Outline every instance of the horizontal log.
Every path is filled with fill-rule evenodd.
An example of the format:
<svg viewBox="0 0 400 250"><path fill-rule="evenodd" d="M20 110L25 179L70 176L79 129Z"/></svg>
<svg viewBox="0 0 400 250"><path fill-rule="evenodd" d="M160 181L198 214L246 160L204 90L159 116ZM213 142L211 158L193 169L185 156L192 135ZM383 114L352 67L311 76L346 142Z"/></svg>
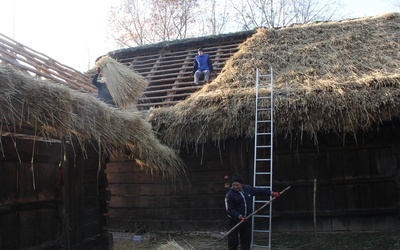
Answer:
<svg viewBox="0 0 400 250"><path fill-rule="evenodd" d="M221 192L220 194L212 194L204 195L200 194L193 196L162 196L164 195L155 196L119 195L113 196L110 202L110 206L113 208L141 208L162 207L166 209L177 209L186 207L207 208L213 208L222 206L224 202L225 192Z"/></svg>
<svg viewBox="0 0 400 250"><path fill-rule="evenodd" d="M226 219L226 213L223 202L221 202L221 208L216 209L214 208L198 208L166 209L162 207L150 208L136 209L126 209L112 208L109 214L111 220L120 218L124 218L127 220L138 220L136 219L144 220L148 219L157 220L177 220L181 221L186 220L202 220L207 219L211 220L216 219Z"/></svg>
<svg viewBox="0 0 400 250"><path fill-rule="evenodd" d="M36 201L24 202L20 201L17 203L4 204L0 205L0 214L18 211L36 210L39 209L57 208L57 206L61 205L63 201L59 200L44 200L40 201Z"/></svg>
<svg viewBox="0 0 400 250"><path fill-rule="evenodd" d="M171 183L170 181L165 179L159 175L152 175L143 171L131 169L132 170L127 172L123 171L119 172L120 171L114 172L108 172L108 180L110 185L112 184L133 183L140 184L163 183L167 185ZM227 171L221 170L211 171L207 170L205 171L186 171L186 175L182 177L181 181L186 182L186 176L193 184L197 183L214 182L225 182L224 176L227 175Z"/></svg>
<svg viewBox="0 0 400 250"><path fill-rule="evenodd" d="M144 184L122 184L110 185L109 189L113 196L116 195L175 195L178 193L182 195L208 194L223 193L227 192L224 186L224 182L208 183L203 183L203 185L199 185L195 188L188 184L183 182L181 185L168 185L157 183L152 184L148 185Z"/></svg>

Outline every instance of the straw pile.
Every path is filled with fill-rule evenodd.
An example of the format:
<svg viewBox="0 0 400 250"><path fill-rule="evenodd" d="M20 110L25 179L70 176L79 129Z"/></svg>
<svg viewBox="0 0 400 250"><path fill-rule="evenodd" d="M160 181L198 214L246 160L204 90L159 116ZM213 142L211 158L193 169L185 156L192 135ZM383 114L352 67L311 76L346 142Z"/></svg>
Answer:
<svg viewBox="0 0 400 250"><path fill-rule="evenodd" d="M168 241L167 243L162 245L159 248L158 246L158 250L190 250L195 248L189 247L183 247L179 245L176 241L172 240L173 241Z"/></svg>
<svg viewBox="0 0 400 250"><path fill-rule="evenodd" d="M143 92L149 83L140 75L123 65L108 56L105 56L96 62L95 69L100 68L101 73L104 78L111 95L115 103L121 108L126 108L131 107L137 103L138 99L142 96Z"/></svg>
<svg viewBox="0 0 400 250"><path fill-rule="evenodd" d="M37 136L48 138L66 138L73 141L77 140L84 150L86 143L92 143L96 145L101 145L103 151L109 154L115 150L130 150L129 157L133 159L147 171L160 173L164 176L174 178L184 171L182 161L172 149L160 143L153 132L150 124L145 121L141 113L122 111L111 107L99 101L94 96L74 91L64 86L53 84L24 75L10 67L0 66L0 116L3 124L14 126L28 125L37 130Z"/></svg>
<svg viewBox="0 0 400 250"><path fill-rule="evenodd" d="M262 69L265 74L271 65L275 71L274 88L274 123L275 133L282 133L286 135L307 133L317 142L317 133L335 132L341 134L352 134L358 131L365 131L376 125L400 116L400 13L392 13L381 16L335 22L320 23L277 29L260 29L240 47L238 52L228 60L220 75L212 83L205 86L186 100L173 107L152 109L148 118L158 132L163 141L171 145L197 144L212 141L218 142L229 138L244 137L254 137L255 95L255 68ZM270 104L264 103L265 108Z"/></svg>

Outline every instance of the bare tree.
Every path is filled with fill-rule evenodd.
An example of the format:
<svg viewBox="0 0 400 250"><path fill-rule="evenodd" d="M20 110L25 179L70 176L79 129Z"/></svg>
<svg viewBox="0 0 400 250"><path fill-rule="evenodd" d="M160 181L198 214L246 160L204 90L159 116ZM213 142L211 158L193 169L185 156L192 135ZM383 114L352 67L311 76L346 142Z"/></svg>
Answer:
<svg viewBox="0 0 400 250"><path fill-rule="evenodd" d="M229 10L228 2L226 1L209 0L210 3L206 5L209 6L207 7L205 12L201 13L206 16L205 23L206 30L205 30L207 34L217 35L222 33L227 25L229 21L229 15L228 8Z"/></svg>
<svg viewBox="0 0 400 250"><path fill-rule="evenodd" d="M333 0L323 2L315 0L291 0L293 5L294 22L303 24L312 22L313 21L328 21L333 19L342 5L340 1L331 1Z"/></svg>
<svg viewBox="0 0 400 250"><path fill-rule="evenodd" d="M121 5L113 8L110 15L110 25L113 29L112 37L121 46L143 45L149 43L193 37L204 35L216 35L228 31L250 30L260 26L273 27L287 26L293 23L308 23L314 21L327 21L332 19L340 6L340 0L204 0L200 6L197 0L124 0Z"/></svg>
<svg viewBox="0 0 400 250"><path fill-rule="evenodd" d="M157 37L161 41L186 38L189 24L195 22L195 17L194 12L197 5L197 1L193 0L152 0L151 16L153 21L151 23L152 25L151 30Z"/></svg>
<svg viewBox="0 0 400 250"><path fill-rule="evenodd" d="M331 20L337 11L340 4L339 1L331 0L320 1L318 0L238 0L229 0L238 18L235 20L246 30L252 29L256 27L265 26L271 28L273 27L286 26L293 23L308 23L312 21L324 21Z"/></svg>
<svg viewBox="0 0 400 250"><path fill-rule="evenodd" d="M113 30L112 37L121 47L125 46L140 45L162 41L180 39L186 38L188 34L189 25L195 22L195 12L198 5L196 0L153 0L149 1L143 0L124 0L120 5L112 8L110 12L109 23Z"/></svg>
<svg viewBox="0 0 400 250"><path fill-rule="evenodd" d="M122 47L124 46L141 45L151 42L155 40L154 36L150 35L148 31L151 27L150 25L151 19L150 15L146 14L143 10L147 8L147 1L143 0L124 0L124 2L120 5L112 8L110 12L109 19L110 26L112 27L112 36L118 45Z"/></svg>

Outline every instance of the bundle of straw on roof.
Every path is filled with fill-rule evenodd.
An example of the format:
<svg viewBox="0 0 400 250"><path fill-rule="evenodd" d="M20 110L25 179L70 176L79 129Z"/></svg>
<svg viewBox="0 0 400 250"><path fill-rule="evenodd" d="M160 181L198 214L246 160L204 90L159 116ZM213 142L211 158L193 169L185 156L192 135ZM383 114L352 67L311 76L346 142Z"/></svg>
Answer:
<svg viewBox="0 0 400 250"><path fill-rule="evenodd" d="M105 56L98 60L95 67L100 69L101 74L105 79L107 86L114 101L120 108L124 108L131 107L137 103L138 99L142 96L143 92L149 83L140 75L136 73L124 65L118 62L109 56Z"/></svg>

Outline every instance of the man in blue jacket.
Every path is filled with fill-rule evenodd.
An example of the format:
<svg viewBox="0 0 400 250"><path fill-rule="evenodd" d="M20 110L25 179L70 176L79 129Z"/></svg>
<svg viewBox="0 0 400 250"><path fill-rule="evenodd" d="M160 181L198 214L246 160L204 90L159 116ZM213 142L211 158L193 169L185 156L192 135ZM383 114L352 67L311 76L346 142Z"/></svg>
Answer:
<svg viewBox="0 0 400 250"><path fill-rule="evenodd" d="M191 76L195 75L194 76L194 85L199 85L199 79L201 75L204 75L204 83L208 83L210 74L214 71L213 67L212 62L209 55L204 53L204 49L200 48L198 50L198 55L195 56L194 64Z"/></svg>
<svg viewBox="0 0 400 250"><path fill-rule="evenodd" d="M251 245L252 223L251 219L246 220L245 221L246 217L253 213L253 196L263 195L275 197L280 197L280 192L274 192L268 189L264 188L258 188L243 184L243 179L238 175L234 175L231 179L232 187L228 191L225 197L225 205L228 216L228 224L229 230L235 226L238 223L243 220L245 220L242 224L232 232L228 236L228 250L235 250L238 248L239 240L239 234L240 236L240 243L242 250L250 250Z"/></svg>

